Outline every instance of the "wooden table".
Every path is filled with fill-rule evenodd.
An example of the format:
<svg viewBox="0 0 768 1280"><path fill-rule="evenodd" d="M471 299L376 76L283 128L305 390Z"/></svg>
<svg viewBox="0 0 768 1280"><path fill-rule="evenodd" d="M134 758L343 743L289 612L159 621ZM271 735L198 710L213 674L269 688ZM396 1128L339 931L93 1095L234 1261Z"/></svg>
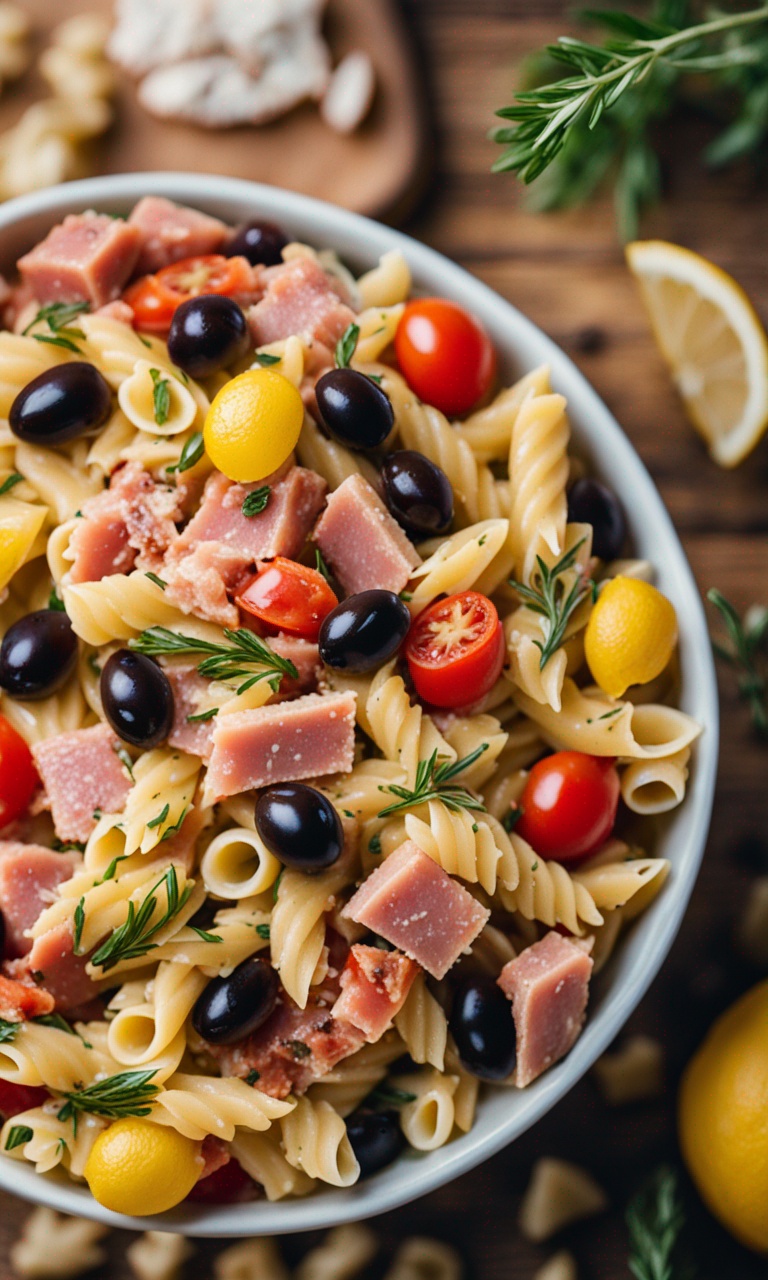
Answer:
<svg viewBox="0 0 768 1280"><path fill-rule="evenodd" d="M660 488L683 540L702 590L716 583L740 608L755 600L768 601L768 444L764 443L739 471L726 473L715 467L686 423L661 364L617 242L608 201L582 212L546 217L526 213L516 179L489 174L496 149L484 139L495 108L508 101L518 59L566 29L565 0L404 0L408 26L417 42L435 117L435 170L428 197L406 229L460 262L520 307L572 355L622 423ZM454 1241L466 1255L473 1280L527 1280L556 1246L532 1247L515 1230L516 1211L534 1158L551 1154L586 1164L611 1193L612 1212L565 1233L561 1241L576 1253L584 1280L625 1280L628 1274L622 1212L629 1194L662 1159L675 1159L674 1102L679 1071L715 1015L758 976L735 957L732 930L760 852L748 838L768 829L768 790L764 783L768 754L752 740L729 674L724 675L721 767L713 825L706 860L686 922L669 960L629 1027L661 1038L669 1054L669 1087L663 1102L612 1112L603 1105L592 1080L586 1080L530 1133L495 1159L439 1192L375 1223L388 1250L408 1232L432 1233ZM706 177L690 158L701 126L684 121L669 157L667 202L648 219L643 231L681 242L712 257L744 283L768 320L768 269L765 192L751 188L747 175ZM765 1264L735 1246L690 1196L691 1240L706 1280L755 1280L766 1275ZM186 1274L204 1277L216 1246L204 1243ZM113 1238L113 1265L103 1278L128 1275L120 1259L128 1237ZM310 1241L289 1239L284 1251L294 1259ZM18 1214L6 1198L2 1207L9 1225Z"/></svg>

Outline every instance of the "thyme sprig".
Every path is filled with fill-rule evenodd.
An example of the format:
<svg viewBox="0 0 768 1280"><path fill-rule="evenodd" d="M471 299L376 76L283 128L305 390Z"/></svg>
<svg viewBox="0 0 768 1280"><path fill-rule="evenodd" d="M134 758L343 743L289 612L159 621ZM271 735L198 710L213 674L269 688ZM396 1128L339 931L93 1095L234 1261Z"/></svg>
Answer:
<svg viewBox="0 0 768 1280"><path fill-rule="evenodd" d="M171 865L148 892L138 907L133 901L129 901L127 919L104 941L91 958L91 963L105 972L122 962L142 957L158 945L153 939L183 909L194 887L193 883L187 883L180 893L175 865ZM159 905L157 894L161 886L165 886L166 908L156 920L154 915Z"/></svg>
<svg viewBox="0 0 768 1280"><path fill-rule="evenodd" d="M483 743L472 752L454 762L447 761L438 764L438 753L436 748L428 760L420 760L417 767L413 789L394 784L380 786L379 790L397 796L397 801L378 813L379 818L426 803L431 800L439 800L449 809L457 812L461 810L484 811L484 804L465 787L456 784L455 779L472 765L488 748L489 743Z"/></svg>
<svg viewBox="0 0 768 1280"><path fill-rule="evenodd" d="M659 1169L634 1198L627 1209L626 1220L630 1238L629 1268L637 1280L689 1280L695 1273L688 1263L680 1258L680 1241L685 1222L685 1217L679 1194L677 1176L673 1170L665 1166Z"/></svg>
<svg viewBox="0 0 768 1280"><path fill-rule="evenodd" d="M129 641L129 647L150 657L165 656L169 657L190 654L206 655L198 665L199 673L209 679L223 681L243 681L237 688L237 693L242 693L260 681L267 679L273 692L277 692L283 676L298 678L297 669L291 661L275 653L254 633L247 629L223 630L228 645L211 642L156 626L146 630L138 637Z"/></svg>
<svg viewBox="0 0 768 1280"><path fill-rule="evenodd" d="M582 538L551 568L537 555L538 570L533 576L532 585L527 585L514 579L508 581L530 610L544 617L549 625L545 641L534 640L534 644L540 649L540 669L542 670L561 644L571 617L583 601L591 594L596 599L596 584L591 580L578 575L567 592L563 580L563 575L575 566L578 551L586 540Z"/></svg>
<svg viewBox="0 0 768 1280"><path fill-rule="evenodd" d="M739 696L749 707L753 727L761 737L768 738L768 680L758 664L758 659L768 640L768 608L753 608L742 618L734 606L715 588L708 590L707 598L718 610L723 620L730 643L729 648L713 640L713 649L722 660L739 672L737 684Z"/></svg>
<svg viewBox="0 0 768 1280"><path fill-rule="evenodd" d="M142 1117L152 1113L149 1104L159 1091L159 1086L151 1083L157 1069L152 1069L125 1071L60 1094L65 1100L56 1117L63 1121L71 1119L76 1133L78 1113L89 1113L109 1119L118 1119L130 1116Z"/></svg>

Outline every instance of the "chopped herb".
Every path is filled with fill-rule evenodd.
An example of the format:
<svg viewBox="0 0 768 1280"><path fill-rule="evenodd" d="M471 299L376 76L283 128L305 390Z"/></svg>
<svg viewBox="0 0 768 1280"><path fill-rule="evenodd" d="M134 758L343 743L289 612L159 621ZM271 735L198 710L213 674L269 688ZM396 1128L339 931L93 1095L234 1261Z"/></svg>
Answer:
<svg viewBox="0 0 768 1280"><path fill-rule="evenodd" d="M21 1023L9 1021L5 1019L0 1019L0 1044L12 1042L19 1030Z"/></svg>
<svg viewBox="0 0 768 1280"><path fill-rule="evenodd" d="M356 349L360 334L360 327L353 322L347 328L337 343L335 349L335 360L337 368L345 368L349 366Z"/></svg>
<svg viewBox="0 0 768 1280"><path fill-rule="evenodd" d="M75 518L83 518L83 515L82 511L78 509L75 513Z"/></svg>
<svg viewBox="0 0 768 1280"><path fill-rule="evenodd" d="M532 577L533 586L510 579L509 583L517 592L531 611L544 617L549 625L545 642L535 640L534 644L541 650L540 666L542 670L560 646L571 617L582 602L592 593L594 599L595 583L578 575L566 595L562 575L575 566L577 554L586 539L582 539L551 568L537 555L538 570Z"/></svg>
<svg viewBox="0 0 768 1280"><path fill-rule="evenodd" d="M403 1105L415 1101L417 1095L392 1085L388 1082L384 1082L374 1089L367 1100L372 1103L388 1106L395 1105Z"/></svg>
<svg viewBox="0 0 768 1280"><path fill-rule="evenodd" d="M661 1167L628 1205L626 1219L630 1240L629 1268L637 1280L689 1280L694 1273L680 1255L681 1234L685 1225L685 1217L679 1194L677 1175L669 1167Z"/></svg>
<svg viewBox="0 0 768 1280"><path fill-rule="evenodd" d="M59 611L64 612L65 608L64 604L60 596L59 596L57 587L54 585L51 590L48 601L48 609L52 611Z"/></svg>
<svg viewBox="0 0 768 1280"><path fill-rule="evenodd" d="M271 935L270 926L268 923L262 923L255 926L255 931L260 938L264 940L269 940Z"/></svg>
<svg viewBox="0 0 768 1280"><path fill-rule="evenodd" d="M22 332L26 336L38 324L47 324L50 333L31 333L32 337L39 342L57 346L78 354L82 354L81 348L77 344L76 339L82 340L86 337L82 329L71 326L71 321L75 320L77 316L90 309L88 302L71 303L55 302L43 306Z"/></svg>
<svg viewBox="0 0 768 1280"><path fill-rule="evenodd" d="M188 813L189 806L185 805L175 822L166 827L161 836L161 841L163 842L169 839L174 835L179 832Z"/></svg>
<svg viewBox="0 0 768 1280"><path fill-rule="evenodd" d="M539 863L537 859L533 864L532 864L530 869L532 873L537 871L539 866Z"/></svg>
<svg viewBox="0 0 768 1280"><path fill-rule="evenodd" d="M31 1141L34 1136L34 1132L30 1127L22 1125L13 1125L10 1130L5 1145L5 1150L9 1151L14 1149Z"/></svg>
<svg viewBox="0 0 768 1280"><path fill-rule="evenodd" d="M382 849L380 834L376 833L370 838L368 845L368 849L370 853L376 856L381 855Z"/></svg>
<svg viewBox="0 0 768 1280"><path fill-rule="evenodd" d="M101 817L103 816L102 811L99 807L93 811L93 818L96 822L100 821Z"/></svg>
<svg viewBox="0 0 768 1280"><path fill-rule="evenodd" d="M378 816L382 817L438 799L451 811L467 810L484 811L484 804L464 787L455 784L453 780L472 765L488 748L489 743L483 743L468 755L453 762L437 763L437 748L428 760L420 760L416 772L415 784L413 790L394 784L380 787L381 791L388 792L398 797L397 801L379 812Z"/></svg>
<svg viewBox="0 0 768 1280"><path fill-rule="evenodd" d="M266 509L271 493L271 486L265 485L248 494L244 500L241 509L244 516L249 518L258 515Z"/></svg>
<svg viewBox="0 0 768 1280"><path fill-rule="evenodd" d="M282 878L284 874L285 868L282 868L275 881L273 887L273 902L277 902L278 898L279 888Z"/></svg>
<svg viewBox="0 0 768 1280"><path fill-rule="evenodd" d="M97 883L98 884L106 883L114 878L116 871L117 865L121 862L127 859L129 855L121 855L112 859L101 878Z"/></svg>
<svg viewBox="0 0 768 1280"><path fill-rule="evenodd" d="M213 934L197 926L192 925L190 927L199 937L203 942L210 943L222 943L223 939L220 935Z"/></svg>
<svg viewBox="0 0 768 1280"><path fill-rule="evenodd" d="M135 782L133 771L133 761L129 753L124 747L119 746L114 748L115 753L123 766L127 771L132 782Z"/></svg>
<svg viewBox="0 0 768 1280"><path fill-rule="evenodd" d="M206 655L198 665L200 674L213 680L245 680L237 688L238 694L243 692L266 678L275 693L278 689L284 674L296 679L298 675L295 664L273 652L263 640L248 629L224 630L227 645L200 640L195 637L173 632L164 627L151 627L137 638L129 641L129 647L150 657L195 653ZM253 666L261 669L253 673Z"/></svg>
<svg viewBox="0 0 768 1280"><path fill-rule="evenodd" d="M9 492L16 485L24 480L24 478L19 472L14 472L8 476L4 482L0 486L0 496L2 496Z"/></svg>
<svg viewBox="0 0 768 1280"><path fill-rule="evenodd" d="M186 443L183 448L176 469L180 473L190 469L201 459L204 453L204 441L202 433L198 431L193 434ZM170 471L171 467L166 469Z"/></svg>
<svg viewBox="0 0 768 1280"><path fill-rule="evenodd" d="M96 676L100 676L101 672L101 666L98 661L97 656L94 652L88 655L87 661L90 668Z"/></svg>
<svg viewBox="0 0 768 1280"><path fill-rule="evenodd" d="M53 1012L48 1014L38 1016L33 1019L35 1023L57 1029L71 1035L77 1035L77 1033L71 1025L63 1018L61 1014Z"/></svg>
<svg viewBox="0 0 768 1280"><path fill-rule="evenodd" d="M85 844L74 840L66 841L61 841L55 836L52 841L52 846L55 851L60 852L75 851L80 852L84 852L85 848Z"/></svg>
<svg viewBox="0 0 768 1280"><path fill-rule="evenodd" d="M522 816L523 811L521 807L517 806L510 808L502 819L502 826L507 833L510 833Z"/></svg>
<svg viewBox="0 0 768 1280"><path fill-rule="evenodd" d="M163 824L167 818L170 810L170 804L166 803L160 813L146 823L147 829L154 829Z"/></svg>
<svg viewBox="0 0 768 1280"><path fill-rule="evenodd" d="M379 374L369 373L365 376L367 376L369 380L374 382L379 386L381 386L383 379L383 375Z"/></svg>
<svg viewBox="0 0 768 1280"><path fill-rule="evenodd" d="M159 1086L149 1083L156 1073L155 1068L141 1071L124 1071L60 1095L66 1100L58 1113L58 1119L65 1121L71 1119L76 1133L78 1114L82 1112L98 1115L110 1119L117 1119L130 1116L142 1117L152 1113L149 1104L159 1090Z"/></svg>
<svg viewBox="0 0 768 1280"><path fill-rule="evenodd" d="M399 594L400 599L407 603L413 599L413 593L408 591L403 590Z"/></svg>
<svg viewBox="0 0 768 1280"><path fill-rule="evenodd" d="M478 540L478 547L483 547L487 539L487 534L483 534Z"/></svg>
<svg viewBox="0 0 768 1280"><path fill-rule="evenodd" d="M152 571L146 571L145 576L162 590L164 591L168 583L165 581Z"/></svg>
<svg viewBox="0 0 768 1280"><path fill-rule="evenodd" d="M126 919L96 951L92 957L92 964L102 968L105 972L121 962L142 957L158 945L152 940L184 907L193 889L193 884L189 883L179 892L176 867L171 865L149 891L139 906L132 901L128 901L128 913ZM158 904L156 893L161 886L165 886L167 903L166 908L158 920L152 922Z"/></svg>
<svg viewBox="0 0 768 1280"><path fill-rule="evenodd" d="M152 350L152 345L150 341L140 333L137 330L136 335L140 342L148 349Z"/></svg>
<svg viewBox="0 0 768 1280"><path fill-rule="evenodd" d="M299 1040L291 1040L287 1042L287 1046L291 1051L294 1057L299 1060L304 1059L312 1055L312 1049L305 1043Z"/></svg>
<svg viewBox="0 0 768 1280"><path fill-rule="evenodd" d="M74 941L73 948L75 956L80 954L80 948L83 929L85 923L84 896L81 896L74 913Z"/></svg>
<svg viewBox="0 0 768 1280"><path fill-rule="evenodd" d="M68 1144L64 1139L60 1137L57 1141L57 1152L60 1157L68 1150Z"/></svg>
<svg viewBox="0 0 768 1280"><path fill-rule="evenodd" d="M251 1086L255 1085L261 1077L261 1073L255 1069L251 1069L245 1077L245 1082Z"/></svg>
<svg viewBox="0 0 768 1280"><path fill-rule="evenodd" d="M269 367L281 363L282 357L266 352L255 351L255 360L261 367Z"/></svg>
<svg viewBox="0 0 768 1280"><path fill-rule="evenodd" d="M355 816L351 810L347 809L342 809L342 814L353 820Z"/></svg>
<svg viewBox="0 0 768 1280"><path fill-rule="evenodd" d="M610 719L617 715L624 710L624 706L619 706L601 715L597 718L598 722Z"/></svg>
<svg viewBox="0 0 768 1280"><path fill-rule="evenodd" d="M168 420L170 409L170 387L168 379L163 377L160 371L156 368L150 368L149 372L153 383L153 395L154 417L156 424L160 426L165 424Z"/></svg>
<svg viewBox="0 0 768 1280"><path fill-rule="evenodd" d="M473 833L477 834L479 830L479 827L477 823L473 823L471 828Z"/></svg>
<svg viewBox="0 0 768 1280"><path fill-rule="evenodd" d="M325 560L319 548L315 548L315 563L316 571L320 573L325 580L329 583L331 582L331 573Z"/></svg>
<svg viewBox="0 0 768 1280"><path fill-rule="evenodd" d="M211 720L217 715L219 708L217 707L213 707L205 711L196 714L188 715L186 719L188 723L202 723Z"/></svg>
<svg viewBox="0 0 768 1280"><path fill-rule="evenodd" d="M738 672L737 687L739 695L749 708L753 727L761 738L768 738L768 681L758 662L768 637L768 609L751 609L742 619L733 605L717 589L711 589L707 594L707 599L720 611L730 643L728 647L713 641L714 652L725 662Z"/></svg>

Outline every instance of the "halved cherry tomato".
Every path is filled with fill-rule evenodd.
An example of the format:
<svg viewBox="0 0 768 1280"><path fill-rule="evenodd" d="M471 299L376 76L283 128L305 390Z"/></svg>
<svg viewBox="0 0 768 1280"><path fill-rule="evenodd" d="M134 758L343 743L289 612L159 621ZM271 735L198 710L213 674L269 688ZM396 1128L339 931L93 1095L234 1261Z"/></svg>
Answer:
<svg viewBox="0 0 768 1280"><path fill-rule="evenodd" d="M488 334L475 317L453 302L439 298L417 299L407 304L396 331L395 348L398 363L408 384L419 397L451 417L465 414L486 395L494 380L496 368L496 354Z"/></svg>
<svg viewBox="0 0 768 1280"><path fill-rule="evenodd" d="M199 1180L187 1197L187 1200L197 1203L226 1204L237 1202L243 1199L247 1190L253 1186L252 1180L235 1159L231 1159L206 1177Z"/></svg>
<svg viewBox="0 0 768 1280"><path fill-rule="evenodd" d="M277 557L264 567L237 598L236 602L242 609L275 629L313 641L317 640L323 620L338 604L337 597L323 576L315 570L283 557Z"/></svg>
<svg viewBox="0 0 768 1280"><path fill-rule="evenodd" d="M33 794L40 781L30 750L26 742L5 717L0 715L0 828L22 815L27 809Z"/></svg>
<svg viewBox="0 0 768 1280"><path fill-rule="evenodd" d="M596 850L608 839L614 826L620 791L619 777L612 758L598 757L575 751L561 751L542 759L532 767L519 803L523 814L514 828L542 858L567 863L578 861Z"/></svg>
<svg viewBox="0 0 768 1280"><path fill-rule="evenodd" d="M204 255L178 261L154 274L142 277L127 289L123 296L126 303L132 307L137 328L160 332L168 329L178 306L189 298L205 294L221 294L232 296L253 290L253 269L245 257L226 258L220 255Z"/></svg>
<svg viewBox="0 0 768 1280"><path fill-rule="evenodd" d="M502 628L495 606L486 596L474 591L465 591L438 601L423 612L412 626L406 642L406 656L416 693L425 701L439 707L464 707L483 697L495 683L502 670L505 648Z"/></svg>
<svg viewBox="0 0 768 1280"><path fill-rule="evenodd" d="M23 1112L39 1106L49 1098L48 1091L43 1088L26 1086L0 1080L0 1115L6 1120Z"/></svg>

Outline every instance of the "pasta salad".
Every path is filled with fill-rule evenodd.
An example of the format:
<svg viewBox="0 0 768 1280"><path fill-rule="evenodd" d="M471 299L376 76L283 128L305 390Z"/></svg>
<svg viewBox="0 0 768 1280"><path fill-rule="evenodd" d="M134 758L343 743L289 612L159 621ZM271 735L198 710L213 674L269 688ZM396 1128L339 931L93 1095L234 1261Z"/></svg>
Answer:
<svg viewBox="0 0 768 1280"><path fill-rule="evenodd" d="M6 287L0 346L0 922L0 1149L4 1157L86 1181L98 1202L125 1215L159 1214L186 1199L207 1204L305 1195L325 1184L345 1188L393 1163L406 1146L428 1153L470 1129L482 1087L526 1087L570 1051L584 1024L591 982L626 928L664 886L670 863L652 854L652 819L683 801L697 723L675 707L677 619L646 561L627 558L625 518L616 496L570 455L567 407L544 366L499 389L493 344L477 319L447 299L412 297L408 262L395 250L357 279L332 252L293 241L281 227L257 219L242 228L148 195L123 219L90 211L69 216L18 262L19 282Z"/></svg>

